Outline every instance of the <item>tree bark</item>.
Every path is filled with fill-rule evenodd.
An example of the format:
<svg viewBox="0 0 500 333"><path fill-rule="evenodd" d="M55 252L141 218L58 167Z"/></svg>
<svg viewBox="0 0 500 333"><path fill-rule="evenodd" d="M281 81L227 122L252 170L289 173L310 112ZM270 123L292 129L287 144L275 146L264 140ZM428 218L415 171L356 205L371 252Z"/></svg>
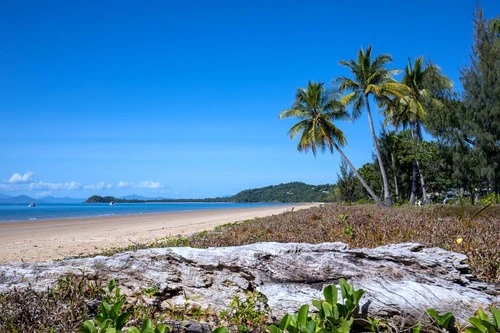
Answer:
<svg viewBox="0 0 500 333"><path fill-rule="evenodd" d="M334 148L338 151L342 158L349 166L353 172L359 180L363 186L376 203L380 206L384 206L384 204L380 199L373 191L359 173L358 171L353 165L338 145L334 143Z"/></svg>
<svg viewBox="0 0 500 333"><path fill-rule="evenodd" d="M400 200L399 199L399 189L398 184L396 171L394 154L392 152L391 154L391 159L393 171L393 177L395 189L395 193L396 201Z"/></svg>
<svg viewBox="0 0 500 333"><path fill-rule="evenodd" d="M415 160L420 178L421 187L422 193L422 199L423 203L427 203L427 193L425 181L422 169L421 168L418 160Z"/></svg>
<svg viewBox="0 0 500 333"><path fill-rule="evenodd" d="M387 206L392 206L392 201L389 188L389 185L385 168L383 164L381 155L379 150L376 136L371 113L368 96L365 95L365 99L368 117L370 129L372 136L375 151L380 169L381 174L383 183L384 195L384 204Z"/></svg>
<svg viewBox="0 0 500 333"><path fill-rule="evenodd" d="M415 160L413 160L412 167L412 180L410 197L409 202L410 205L414 205L416 200L416 184L417 172L417 168Z"/></svg>

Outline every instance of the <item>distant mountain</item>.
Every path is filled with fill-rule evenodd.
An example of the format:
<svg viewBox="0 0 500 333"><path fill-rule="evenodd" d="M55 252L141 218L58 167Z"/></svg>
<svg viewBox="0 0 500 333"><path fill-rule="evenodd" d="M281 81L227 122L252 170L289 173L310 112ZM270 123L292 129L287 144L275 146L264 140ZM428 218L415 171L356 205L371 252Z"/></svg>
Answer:
<svg viewBox="0 0 500 333"><path fill-rule="evenodd" d="M23 204L28 204L33 202L36 203L40 203L44 201L37 199L25 195L21 195L19 196L13 196L15 197L9 196L0 198L0 203L4 203Z"/></svg>
<svg viewBox="0 0 500 333"><path fill-rule="evenodd" d="M41 198L38 200L48 203L68 203L66 204L75 203L81 203L85 202L85 199L81 198L62 197L58 197L48 196L46 197Z"/></svg>
<svg viewBox="0 0 500 333"><path fill-rule="evenodd" d="M137 200L146 201L157 200L161 200L165 198L159 197L146 197L134 194L130 195L120 197L120 199L129 200Z"/></svg>

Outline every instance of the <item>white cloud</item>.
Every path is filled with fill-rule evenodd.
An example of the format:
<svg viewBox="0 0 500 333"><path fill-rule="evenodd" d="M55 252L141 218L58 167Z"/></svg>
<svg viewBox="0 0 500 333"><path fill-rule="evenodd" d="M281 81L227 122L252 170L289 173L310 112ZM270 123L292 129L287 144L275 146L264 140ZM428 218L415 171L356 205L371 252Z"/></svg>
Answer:
<svg viewBox="0 0 500 333"><path fill-rule="evenodd" d="M142 181L136 186L139 188L156 189L160 189L166 187L160 183L161 182L147 181Z"/></svg>
<svg viewBox="0 0 500 333"><path fill-rule="evenodd" d="M20 173L14 173L10 178L8 182L14 184L16 184L29 183L33 181L33 176L35 175L31 172L27 172L27 173L21 175Z"/></svg>
<svg viewBox="0 0 500 333"><path fill-rule="evenodd" d="M131 188L152 189L161 189L166 187L160 182L148 181L142 181L136 184L131 182L120 181L116 184L118 188Z"/></svg>
<svg viewBox="0 0 500 333"><path fill-rule="evenodd" d="M81 189L81 184L78 183L73 181L72 182L60 183L53 183L38 181L39 182L34 182L30 184L29 185L29 190L47 191L60 190L77 190Z"/></svg>
<svg viewBox="0 0 500 333"><path fill-rule="evenodd" d="M133 188L134 186L134 184L129 182L121 181L119 181L117 185L118 188Z"/></svg>
<svg viewBox="0 0 500 333"><path fill-rule="evenodd" d="M96 190L111 189L113 186L110 184L106 184L106 183L102 181L95 184L88 185L84 186L85 189Z"/></svg>

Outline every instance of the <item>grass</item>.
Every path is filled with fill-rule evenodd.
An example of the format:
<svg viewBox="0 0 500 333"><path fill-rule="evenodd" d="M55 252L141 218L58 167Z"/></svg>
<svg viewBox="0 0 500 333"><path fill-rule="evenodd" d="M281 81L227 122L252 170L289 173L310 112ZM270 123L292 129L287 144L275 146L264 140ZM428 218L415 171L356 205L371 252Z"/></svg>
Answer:
<svg viewBox="0 0 500 333"><path fill-rule="evenodd" d="M110 255L128 250L157 247L186 246L200 248L243 245L258 242L302 242L315 243L340 241L347 243L352 247L366 247L371 248L388 244L406 242L417 242L430 247L434 246L466 254L472 271L479 279L489 282L500 283L500 239L499 235L500 223L500 206L491 206L481 212L478 216L472 217L479 208L468 206L463 212L459 206L434 205L422 207L402 206L389 209L372 205L342 205L331 204L318 207L235 223L231 223L217 227L211 231L204 231L188 236L175 236L159 239L149 244L137 244L123 248L111 248L99 254Z"/></svg>
<svg viewBox="0 0 500 333"><path fill-rule="evenodd" d="M458 206L395 207L390 209L371 205L355 205L349 206L332 204L318 207L220 226L211 231L204 231L188 236L176 236L160 239L148 244L135 244L122 248L109 249L99 254L110 255L128 250L156 247L187 246L200 248L241 245L264 241L317 243L339 241L347 243L352 247L374 247L387 244L405 242L418 242L426 246L435 246L466 254L473 272L480 280L500 284L500 206L490 206L475 217L476 207L465 207L464 211ZM54 288L41 292L30 290L16 290L0 295L0 332L74 332L84 320L93 317L103 297L106 281L101 281L84 276L64 276ZM163 311L147 304L148 294L154 294L154 289L145 289L144 294L132 303L127 303L127 311L132 312L132 324L137 325L146 317L173 323L189 319L216 322L218 317L191 309L188 303L182 313Z"/></svg>

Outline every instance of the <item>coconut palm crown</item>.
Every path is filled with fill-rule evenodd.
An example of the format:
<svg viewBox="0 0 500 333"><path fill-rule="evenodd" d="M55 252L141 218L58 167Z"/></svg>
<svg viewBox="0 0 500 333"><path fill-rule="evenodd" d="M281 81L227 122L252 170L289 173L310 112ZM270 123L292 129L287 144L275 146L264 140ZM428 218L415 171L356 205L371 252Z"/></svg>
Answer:
<svg viewBox="0 0 500 333"><path fill-rule="evenodd" d="M283 119L292 117L302 119L287 132L292 138L301 133L297 148L300 151L306 151L310 149L315 156L318 148L332 152L336 145L343 146L347 143L343 132L333 123L333 120L339 120L348 119L348 115L343 106L339 101L329 98L327 93L324 88L324 83L308 82L307 88L297 88L295 101L290 109L286 109L279 114L279 118Z"/></svg>
<svg viewBox="0 0 500 333"><path fill-rule="evenodd" d="M370 46L365 52L362 48L358 51L357 60L352 59L348 61L343 60L339 63L348 68L352 75L352 79L344 76L334 80L338 85L341 92L347 92L345 96L340 101L346 105L352 104L352 119L358 119L362 113L363 109L366 109L375 152L380 169L384 190L384 201L389 207L392 203L387 176L378 145L369 100L369 96L373 97L381 107L385 106L391 103L394 98L401 98L408 93L408 88L391 77L400 71L388 69L385 66L392 61L391 57L385 54L379 55L372 59L372 47Z"/></svg>
<svg viewBox="0 0 500 333"><path fill-rule="evenodd" d="M307 87L297 89L296 94L295 101L290 109L286 109L279 114L279 119L292 118L298 118L299 122L293 126L288 132L289 136L293 138L301 132L297 149L300 151L308 151L310 148L315 156L319 147L323 151L328 150L333 153L334 149L338 151L342 158L349 166L364 187L373 199L379 205L383 205L380 200L355 168L341 149L346 143L346 139L342 131L334 124L334 120L348 119L348 115L343 104L337 100L330 97L323 87L324 83L320 83L308 82Z"/></svg>

